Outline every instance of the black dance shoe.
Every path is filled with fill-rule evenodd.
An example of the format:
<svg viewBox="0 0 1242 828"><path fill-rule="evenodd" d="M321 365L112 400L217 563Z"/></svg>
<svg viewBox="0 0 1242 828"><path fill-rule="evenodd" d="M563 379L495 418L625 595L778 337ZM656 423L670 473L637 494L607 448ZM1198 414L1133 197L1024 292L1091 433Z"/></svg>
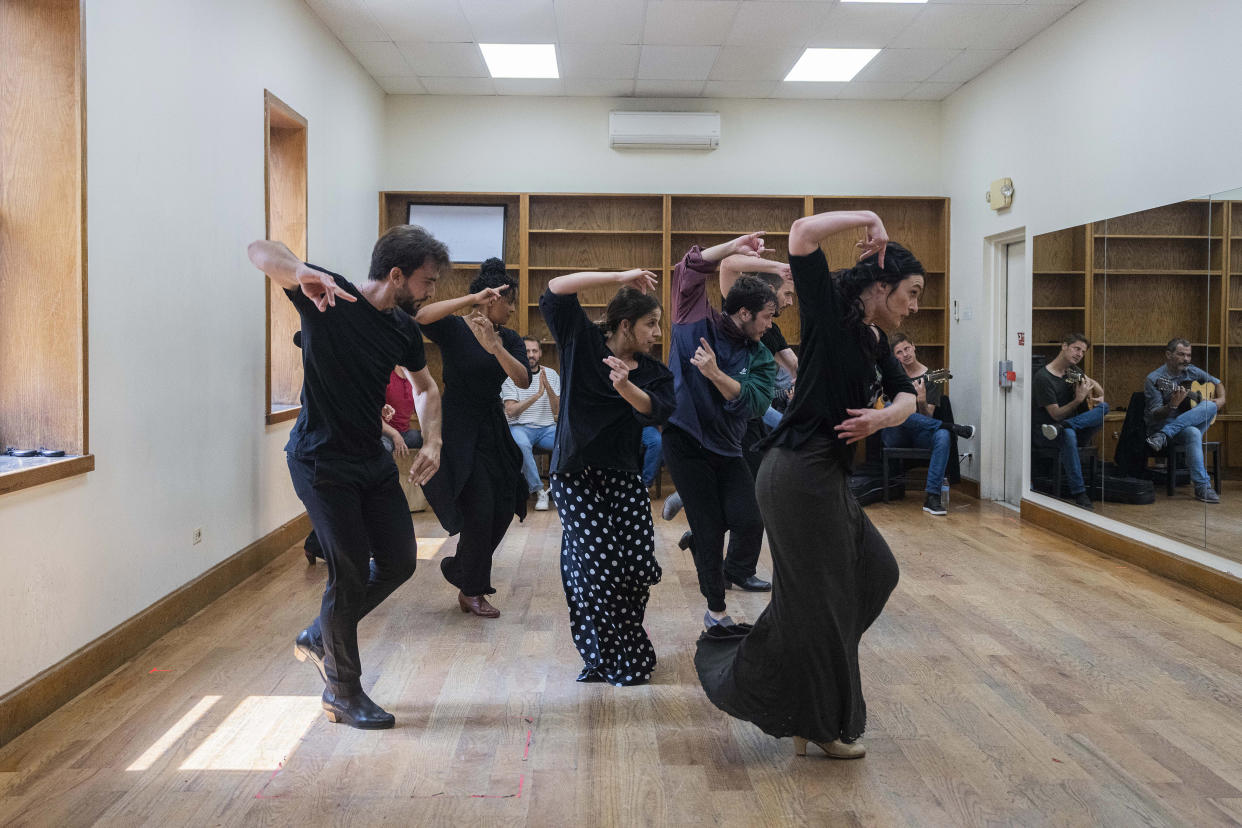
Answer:
<svg viewBox="0 0 1242 828"><path fill-rule="evenodd" d="M690 530L686 530L678 541L678 547L683 550L688 550L693 542L693 532Z"/></svg>
<svg viewBox="0 0 1242 828"><path fill-rule="evenodd" d="M300 632L295 641L294 654L297 660L305 662L309 660L318 671L325 684L328 682L324 660L325 652L322 642L316 641L310 629L307 628Z"/></svg>
<svg viewBox="0 0 1242 828"><path fill-rule="evenodd" d="M378 706L363 692L347 696L336 695L325 689L322 698L322 705L330 722L344 724L359 729L387 729L395 726L395 717Z"/></svg>
<svg viewBox="0 0 1242 828"><path fill-rule="evenodd" d="M743 580L736 580L726 575L726 581L725 585L726 589L731 589L735 586L745 591L756 592L762 592L771 591L772 584L753 575Z"/></svg>

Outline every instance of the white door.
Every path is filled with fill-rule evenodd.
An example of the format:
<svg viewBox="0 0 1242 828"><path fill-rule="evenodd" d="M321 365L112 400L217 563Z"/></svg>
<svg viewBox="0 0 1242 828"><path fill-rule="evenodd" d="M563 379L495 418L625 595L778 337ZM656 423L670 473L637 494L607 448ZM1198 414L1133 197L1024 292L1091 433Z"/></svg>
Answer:
<svg viewBox="0 0 1242 828"><path fill-rule="evenodd" d="M1002 501L1019 507L1023 491L1024 454L1029 443L1026 407L1029 365L1030 331L1025 330L1030 292L1021 288L1026 285L1025 270L1025 241L1006 244L1005 294L1006 320L1002 351L1004 360L1011 362L1016 376L1012 387L1004 392L1004 491ZM992 382L999 382L999 378L994 376Z"/></svg>

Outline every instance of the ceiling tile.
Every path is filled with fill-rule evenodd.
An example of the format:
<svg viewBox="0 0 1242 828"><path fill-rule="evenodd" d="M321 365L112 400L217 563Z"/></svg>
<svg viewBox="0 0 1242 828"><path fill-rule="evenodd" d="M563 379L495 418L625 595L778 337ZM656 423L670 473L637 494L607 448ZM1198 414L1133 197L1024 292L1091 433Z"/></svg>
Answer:
<svg viewBox="0 0 1242 828"><path fill-rule="evenodd" d="M480 43L555 43L557 35L555 14L552 0L459 0L462 10L469 21L476 41Z"/></svg>
<svg viewBox="0 0 1242 828"><path fill-rule="evenodd" d="M572 96L601 97L628 97L633 95L635 86L634 79L610 79L578 78L566 77L564 81L565 94Z"/></svg>
<svg viewBox="0 0 1242 828"><path fill-rule="evenodd" d="M387 34L387 39L395 41L432 42L464 42L472 40L473 36L469 23L455 0L361 0Z"/></svg>
<svg viewBox="0 0 1242 828"><path fill-rule="evenodd" d="M558 46L558 55L562 77L589 78L596 79L605 78L635 78L638 66L640 47L636 45L604 44L574 44Z"/></svg>
<svg viewBox="0 0 1242 828"><path fill-rule="evenodd" d="M555 10L560 44L586 43L639 44L642 40L646 0L607 0L555 0Z"/></svg>
<svg viewBox="0 0 1242 828"><path fill-rule="evenodd" d="M709 77L713 81L772 81L783 80L797 61L803 50L798 47L762 47L726 46L721 48Z"/></svg>
<svg viewBox="0 0 1242 828"><path fill-rule="evenodd" d="M490 77L478 45L474 43L434 43L398 42L396 45L415 74L420 76L469 77Z"/></svg>
<svg viewBox="0 0 1242 828"><path fill-rule="evenodd" d="M346 48L355 55L366 71L376 78L383 76L408 76L414 74L393 42L379 42L345 43Z"/></svg>
<svg viewBox="0 0 1242 828"><path fill-rule="evenodd" d="M380 77L375 79L388 94L426 94L427 90L417 77Z"/></svg>
<svg viewBox="0 0 1242 828"><path fill-rule="evenodd" d="M947 83L925 82L918 85L915 90L904 97L908 100L928 100L933 101L942 100L962 86L960 83Z"/></svg>
<svg viewBox="0 0 1242 828"><path fill-rule="evenodd" d="M706 81L721 47L713 46L642 46L638 72L638 79L693 80Z"/></svg>
<svg viewBox="0 0 1242 828"><path fill-rule="evenodd" d="M732 45L765 45L803 47L811 34L820 30L826 21L832 6L822 2L743 2L734 18L726 43Z"/></svg>
<svg viewBox="0 0 1242 828"><path fill-rule="evenodd" d="M731 30L734 16L740 3L732 0L651 0L647 6L643 40L644 44L674 45L678 44L697 45L719 45L724 43Z"/></svg>
<svg viewBox="0 0 1242 828"><path fill-rule="evenodd" d="M1049 26L1074 8L1069 5L1027 5L1013 9L999 27L995 35L986 42L970 44L977 48L1006 49L1015 49Z"/></svg>
<svg viewBox="0 0 1242 828"><path fill-rule="evenodd" d="M709 80L706 84L702 93L704 97L720 98L765 98L772 97L779 81L719 81Z"/></svg>
<svg viewBox="0 0 1242 828"><path fill-rule="evenodd" d="M307 4L342 42L356 42L377 41L388 39L386 33L365 7L357 0L306 0Z"/></svg>
<svg viewBox="0 0 1242 828"><path fill-rule="evenodd" d="M861 82L897 82L924 81L960 54L960 50L918 49L884 49L877 55L855 76L854 80Z"/></svg>
<svg viewBox="0 0 1242 828"><path fill-rule="evenodd" d="M1011 52L1000 50L966 50L961 52L938 71L927 78L928 81L940 83L963 83L973 78Z"/></svg>
<svg viewBox="0 0 1242 828"><path fill-rule="evenodd" d="M496 92L493 79L489 78L455 77L433 77L421 79L429 94L444 95L494 95Z"/></svg>
<svg viewBox="0 0 1242 828"><path fill-rule="evenodd" d="M704 81L662 80L640 80L635 83L635 95L639 97L670 97L691 98L699 96L704 86Z"/></svg>
<svg viewBox="0 0 1242 828"><path fill-rule="evenodd" d="M923 11L923 7L911 5L849 5L836 5L831 9L825 22L809 36L806 45L810 47L867 48L882 48L890 45Z"/></svg>
<svg viewBox="0 0 1242 828"><path fill-rule="evenodd" d="M779 82L773 92L773 97L784 98L833 99L838 97L841 90L849 84L842 82Z"/></svg>
<svg viewBox="0 0 1242 828"><path fill-rule="evenodd" d="M563 85L560 79L536 78L497 78L493 81L498 95L563 96Z"/></svg>
<svg viewBox="0 0 1242 828"><path fill-rule="evenodd" d="M869 83L853 81L843 87L835 97L842 99L889 100L900 100L916 90L919 84L914 82L904 83Z"/></svg>
<svg viewBox="0 0 1242 828"><path fill-rule="evenodd" d="M916 21L891 42L893 48L945 48L949 49L980 48L1001 48L993 45L1005 28L1007 18L1013 14L1016 7L991 5L929 5L924 7Z"/></svg>

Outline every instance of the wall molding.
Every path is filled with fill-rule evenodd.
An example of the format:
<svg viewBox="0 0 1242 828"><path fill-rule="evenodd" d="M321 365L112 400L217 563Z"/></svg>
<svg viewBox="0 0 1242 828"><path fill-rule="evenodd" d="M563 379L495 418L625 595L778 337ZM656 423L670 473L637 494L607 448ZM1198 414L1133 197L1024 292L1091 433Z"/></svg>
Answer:
<svg viewBox="0 0 1242 828"><path fill-rule="evenodd" d="M0 747L6 744L109 674L152 643L280 556L310 531L309 517L303 513L254 542L6 694L0 697Z"/></svg>
<svg viewBox="0 0 1242 828"><path fill-rule="evenodd" d="M1242 580L1151 545L1076 519L1024 498L1021 502L1021 519L1085 545L1096 551L1131 563L1152 573L1169 579L1236 607L1242 608Z"/></svg>

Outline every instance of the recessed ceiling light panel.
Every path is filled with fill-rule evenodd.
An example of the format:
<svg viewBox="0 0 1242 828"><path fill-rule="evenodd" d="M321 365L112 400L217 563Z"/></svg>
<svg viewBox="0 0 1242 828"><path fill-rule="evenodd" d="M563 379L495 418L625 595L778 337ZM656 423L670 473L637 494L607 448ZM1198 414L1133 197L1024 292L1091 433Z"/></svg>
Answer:
<svg viewBox="0 0 1242 828"><path fill-rule="evenodd" d="M554 44L480 44L480 48L492 78L559 78Z"/></svg>
<svg viewBox="0 0 1242 828"><path fill-rule="evenodd" d="M784 80L794 82L845 82L850 80L879 53L878 49L807 48Z"/></svg>
<svg viewBox="0 0 1242 828"><path fill-rule="evenodd" d="M929 0L839 0L843 3L905 3L909 4L918 3L927 3Z"/></svg>

